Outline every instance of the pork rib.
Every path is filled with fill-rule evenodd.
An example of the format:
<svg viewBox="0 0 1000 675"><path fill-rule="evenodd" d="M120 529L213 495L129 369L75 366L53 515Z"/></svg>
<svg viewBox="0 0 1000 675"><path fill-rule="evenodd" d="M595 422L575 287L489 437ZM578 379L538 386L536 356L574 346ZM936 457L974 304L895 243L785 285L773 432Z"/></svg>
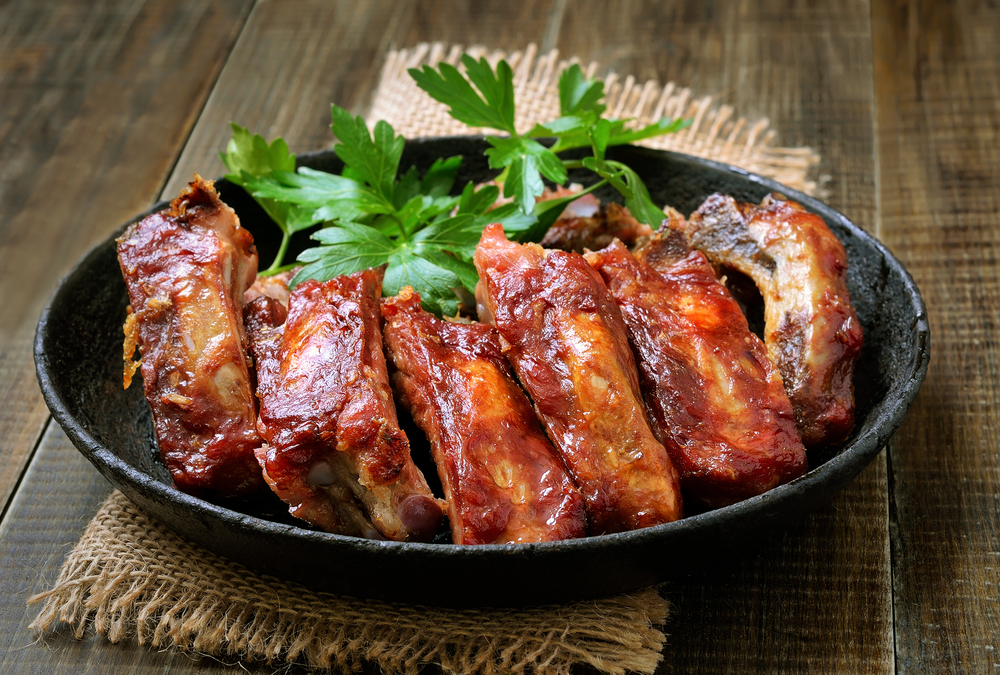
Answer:
<svg viewBox="0 0 1000 675"><path fill-rule="evenodd" d="M393 375L393 383L420 428L427 434L445 493L454 544L520 543L557 540L585 536L586 516L583 501L560 458L540 428L527 397L513 379L494 327L479 323L462 324L442 321L421 309L419 296L406 286L397 297L383 300L384 334L388 351L397 370Z"/></svg>
<svg viewBox="0 0 1000 675"><path fill-rule="evenodd" d="M684 493L711 508L732 504L794 479L806 472L806 454L796 431L794 415L780 377L768 358L762 341L750 332L746 319L701 252L688 250L681 234L654 235L637 249L638 261L620 241L586 258L600 271L623 315L636 356L647 407L659 436L679 472Z"/></svg>
<svg viewBox="0 0 1000 675"><path fill-rule="evenodd" d="M592 535L651 526L681 518L682 508L678 476L663 446L655 437L646 418L633 355L629 347L622 318L599 274L579 254L544 250L536 245L520 245L507 240L500 225L487 226L473 257L481 278L477 298L489 310L519 379L533 399L537 413L587 501Z"/></svg>
<svg viewBox="0 0 1000 675"><path fill-rule="evenodd" d="M389 386L380 328L381 270L367 270L321 283L310 280L298 284L290 295L286 321L279 325L283 309L279 300L261 296L247 307L251 346L256 360L260 403L259 430L268 443L257 452L267 483L290 507L290 513L330 532L388 539L427 541L435 536L443 516L442 506L433 496L421 472L411 461L408 439L400 429Z"/></svg>
<svg viewBox="0 0 1000 675"><path fill-rule="evenodd" d="M716 194L709 197L691 217L685 227L690 242L715 264L731 267L751 277L765 301L765 341L769 355L779 370L796 415L797 426L806 447L820 447L843 442L850 434L854 421L853 369L863 342L862 328L851 305L846 282L847 259L845 249L819 216L809 213L800 204L769 195L758 205L739 202L732 197Z"/></svg>
<svg viewBox="0 0 1000 675"><path fill-rule="evenodd" d="M569 204L548 230L540 243L544 248L565 250L581 253L588 249L596 250L607 246L616 238L631 246L641 237L652 235L653 231L649 226L641 223L625 207L615 203L608 203L602 207L599 201L590 193ZM559 186L555 191L546 191L538 201L559 198L573 193L573 191Z"/></svg>
<svg viewBox="0 0 1000 675"><path fill-rule="evenodd" d="M253 452L262 443L255 427L255 409L249 374L243 323L243 295L256 276L257 256L251 235L241 227L235 212L221 201L212 183L198 177L165 209L130 226L118 241L118 254L132 309L125 326L126 388L135 369L130 363L135 346L140 347L143 387L152 412L159 451L179 490L211 498L247 494L264 485Z"/></svg>

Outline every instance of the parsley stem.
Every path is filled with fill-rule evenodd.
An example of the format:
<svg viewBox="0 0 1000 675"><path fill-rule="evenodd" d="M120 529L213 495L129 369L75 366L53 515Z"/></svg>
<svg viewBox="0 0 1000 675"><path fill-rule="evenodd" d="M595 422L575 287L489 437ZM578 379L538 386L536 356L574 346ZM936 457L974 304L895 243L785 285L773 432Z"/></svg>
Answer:
<svg viewBox="0 0 1000 675"><path fill-rule="evenodd" d="M270 276L281 272L283 260L286 254L290 239L290 235L287 231L283 231L282 240L277 255L269 268L263 272L259 273L263 276Z"/></svg>
<svg viewBox="0 0 1000 675"><path fill-rule="evenodd" d="M405 244L409 239L411 233L406 231L404 223L395 212L391 214L388 214L392 219L396 221L400 234L395 238Z"/></svg>
<svg viewBox="0 0 1000 675"><path fill-rule="evenodd" d="M278 267L273 266L267 270L258 273L258 276L263 277L273 276L302 266L302 263L296 261L296 262L289 263Z"/></svg>

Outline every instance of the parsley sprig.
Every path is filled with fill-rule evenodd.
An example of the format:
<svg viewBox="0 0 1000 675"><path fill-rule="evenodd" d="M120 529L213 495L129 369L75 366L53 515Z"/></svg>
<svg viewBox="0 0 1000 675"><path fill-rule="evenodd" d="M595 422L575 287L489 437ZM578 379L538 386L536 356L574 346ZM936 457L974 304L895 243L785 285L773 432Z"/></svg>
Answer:
<svg viewBox="0 0 1000 675"><path fill-rule="evenodd" d="M404 141L386 122L379 122L370 133L362 117L353 117L344 109L332 106L332 129L340 141L333 150L346 165L340 176L304 167L294 170L295 159L281 138L268 145L265 139L233 124L233 138L222 157L230 172L226 178L247 190L281 228L283 237L278 257L263 274L275 273L299 264L303 265L290 282L292 286L305 279L324 280L386 264L383 288L386 295L395 295L407 284L420 293L425 308L438 314L456 315L460 304L454 288L473 293L478 278L471 258L485 225L499 221L513 237L535 223L535 219L521 214L513 204L489 210L499 197L499 189L491 184L476 190L470 181L459 195L451 195L462 157L458 156L437 160L421 177L413 166L399 177L399 167ZM292 233L318 223L328 225L311 235L320 245L304 251L293 265L282 264Z"/></svg>
<svg viewBox="0 0 1000 675"><path fill-rule="evenodd" d="M603 117L604 82L586 79L579 65L574 64L562 72L559 79L560 118L544 124L537 124L525 134L518 133L515 123L512 70L502 59L494 71L485 58L475 59L466 53L462 58L465 76L454 66L441 62L436 69L428 65L408 71L418 86L436 100L446 105L454 118L473 127L483 127L505 132L508 136L487 138L491 148L486 151L491 168L504 169L497 181L504 183L504 197L512 197L524 214L535 213L536 198L544 191L543 177L560 185L566 182L568 168L587 168L602 178L598 185L611 184L625 197L626 205L638 220L656 227L666 216L651 200L647 190L638 175L622 163L605 159L607 148L678 131L687 125L686 121L664 119L639 129L626 128L627 120L611 120ZM578 160L564 160L557 155L562 151L591 146L593 156ZM552 223L543 221L524 238L535 240ZM554 144L547 148L535 138L555 138Z"/></svg>
<svg viewBox="0 0 1000 675"><path fill-rule="evenodd" d="M247 183L257 177L294 172L296 163L295 155L290 153L287 144L280 137L269 145L261 135L253 135L246 129L235 123L231 123L232 137L227 146L227 151L219 154L229 172L225 177L229 182L239 185L252 193ZM278 253L272 265L262 274L273 274L279 272L292 234L320 222L313 218L313 210L302 203L255 197L257 202L278 226L282 233L282 239Z"/></svg>
<svg viewBox="0 0 1000 675"><path fill-rule="evenodd" d="M568 181L568 169L588 168L601 178L583 192L587 193L609 183L624 196L626 205L640 221L657 226L664 217L636 173L622 163L606 159L607 148L675 131L686 125L681 121L664 120L640 129L627 129L625 120L604 119L603 82L587 80L577 64L565 70L559 78L561 117L520 135L516 128L512 70L504 60L494 70L486 60L463 56L464 73L446 63L409 72L421 88L448 106L453 117L471 126L498 130L506 136L487 136L489 166L502 170L496 181L512 202L493 208L501 193L494 184L476 188L470 181L457 196L452 194L461 156L439 159L422 176L412 167L400 175L400 163L405 141L383 120L370 130L363 119L332 105L332 130L338 141L333 150L345 164L341 176L296 166L295 156L280 137L271 143L234 123L233 136L221 157L229 171L225 178L248 191L282 230L282 240L276 260L261 274L272 274L301 264L290 285L309 278L321 281L384 264L383 293L392 296L408 285L418 292L425 308L439 315L457 315L460 289L473 294L478 277L471 259L485 225L500 222L511 239L538 242L567 205L582 193L537 202L544 189L543 177L561 186ZM318 224L324 225L311 236L319 245L301 253L296 264L283 263L292 234ZM590 146L592 154L582 159L564 160L557 153ZM549 146L537 138L555 138Z"/></svg>

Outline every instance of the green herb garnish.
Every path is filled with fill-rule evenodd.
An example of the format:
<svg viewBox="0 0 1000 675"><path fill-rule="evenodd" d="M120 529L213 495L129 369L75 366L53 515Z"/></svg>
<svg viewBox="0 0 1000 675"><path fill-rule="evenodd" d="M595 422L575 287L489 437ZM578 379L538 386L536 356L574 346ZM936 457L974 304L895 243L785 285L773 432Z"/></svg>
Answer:
<svg viewBox="0 0 1000 675"><path fill-rule="evenodd" d="M248 130L235 123L231 123L233 135L227 146L227 151L219 155L229 171L225 178L251 192L247 182L259 177L279 173L286 173L295 171L295 155L290 153L285 141L279 138L269 145L261 135L251 135ZM301 203L254 197L258 203L282 231L282 241L274 263L262 274L272 274L280 271L291 235L320 222L313 218L313 210Z"/></svg>
<svg viewBox="0 0 1000 675"><path fill-rule="evenodd" d="M430 66L408 70L419 87L440 102L448 106L450 115L471 126L493 128L507 133L510 137L488 137L491 148L486 151L492 168L504 169L498 181L504 184L504 196L513 198L525 214L534 213L535 198L541 195L544 188L542 176L560 185L567 181L567 168L587 168L602 176L598 186L610 183L625 197L627 207L638 220L656 227L666 216L653 202L637 174L622 163L604 159L607 148L677 131L688 125L686 121L664 119L640 129L625 129L626 120L610 120L603 117L604 82L586 79L579 65L574 64L562 72L559 79L560 117L552 122L537 125L524 135L516 131L511 68L505 61L499 61L495 74L484 57L478 61L466 54L462 58L468 80L456 67L441 62L436 70ZM557 153L587 146L592 148L593 156L578 160L562 160ZM534 138L555 137L555 144L546 148Z"/></svg>
<svg viewBox="0 0 1000 675"><path fill-rule="evenodd" d="M333 150L346 166L339 176L302 167L295 171L295 157L281 138L269 143L236 124L222 160L230 171L225 178L249 191L284 233L277 257L263 274L272 274L294 266L283 263L291 234L321 222L324 226L311 236L320 244L301 253L296 264L304 265L291 281L291 287L305 279L323 280L385 264L383 293L393 296L407 284L420 294L424 308L439 315L457 315L459 304L456 288L473 293L478 277L471 258L486 224L500 222L511 239L538 242L570 201L610 183L624 196L627 208L641 221L656 227L664 217L636 173L622 163L605 159L606 148L682 129L686 122L664 120L641 129L625 129L626 121L604 119L603 82L587 80L577 64L563 71L559 81L561 117L521 135L516 130L512 69L502 60L494 71L487 62L464 55L465 74L447 64L410 71L419 86L437 100L449 106L451 115L470 126L496 129L509 135L487 138L490 167L502 170L497 180L513 202L491 209L501 193L498 187L465 185L460 195L451 195L462 157L438 159L422 177L413 167L400 176L399 165L405 141L383 120L370 131L363 119L332 105L332 130L339 141ZM581 193L536 203L544 188L543 177L559 185L567 182L569 169L587 168L602 178ZM562 160L559 151L590 146L593 155L575 160ZM548 148L535 138L556 138Z"/></svg>

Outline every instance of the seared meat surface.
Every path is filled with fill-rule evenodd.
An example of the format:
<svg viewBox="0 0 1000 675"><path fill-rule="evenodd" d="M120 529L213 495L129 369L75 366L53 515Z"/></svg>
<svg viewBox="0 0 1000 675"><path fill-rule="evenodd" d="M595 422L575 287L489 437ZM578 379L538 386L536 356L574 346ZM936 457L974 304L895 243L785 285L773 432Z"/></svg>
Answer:
<svg viewBox="0 0 1000 675"><path fill-rule="evenodd" d="M254 403L246 355L243 321L243 295L256 276L257 256L251 235L241 227L234 211L220 201L212 183L197 177L166 209L130 226L118 241L118 257L129 294L131 312L125 324L125 387L129 386L135 367L130 361L137 345L141 354L141 370L146 398L151 406L159 451L179 490L214 499L253 492L263 484L253 451L262 443L255 427Z"/></svg>
<svg viewBox="0 0 1000 675"><path fill-rule="evenodd" d="M289 283L294 275L301 268L297 267L271 276L258 276L246 292L243 299L246 306L259 297L267 297L275 299L287 309L289 302Z"/></svg>
<svg viewBox="0 0 1000 675"><path fill-rule="evenodd" d="M513 379L494 327L479 323L453 323L440 320L421 309L419 296L406 286L398 296L383 300L384 333L387 349L397 370L392 377L396 391L428 438L446 496L454 544L524 543L581 537L586 534L586 515L583 501L560 458L540 428L527 397Z"/></svg>
<svg viewBox="0 0 1000 675"><path fill-rule="evenodd" d="M631 246L641 237L651 235L653 230L633 217L627 208L615 203L609 203L603 206L592 194L587 194L569 204L561 215L549 229L540 243L544 248L571 251L581 253L588 249L596 250L607 246L616 238ZM553 191L546 191L539 200L556 198L572 194L571 190L560 187Z"/></svg>
<svg viewBox="0 0 1000 675"><path fill-rule="evenodd" d="M795 427L795 418L780 377L768 358L762 341L750 332L746 319L701 252L688 250L682 234L669 232L649 238L636 251L638 259L619 241L587 258L602 275L623 316L636 357L648 412L680 475L685 498L692 498L713 509L732 504L794 479L806 472L806 455Z"/></svg>
<svg viewBox="0 0 1000 675"><path fill-rule="evenodd" d="M736 269L753 279L765 301L765 340L769 356L777 366L794 409L801 438L807 447L820 447L843 442L850 434L854 421L853 371L863 340L861 325L852 307L846 283L847 256L844 248L820 217L806 211L801 205L769 195L758 205L739 202L731 197L718 194L709 197L687 222L685 232L694 247L704 252L712 263Z"/></svg>
<svg viewBox="0 0 1000 675"><path fill-rule="evenodd" d="M544 250L538 245L520 245L507 240L500 224L485 228L474 258L481 280L476 299L489 310L518 377L534 401L536 411L587 501L592 535L645 527L678 519L682 514L679 478L662 444L655 437L646 418L636 368L622 318L599 274L579 254Z"/></svg>
<svg viewBox="0 0 1000 675"><path fill-rule="evenodd" d="M379 309L381 270L369 270L323 282L304 281L290 293L287 319L280 325L281 302L269 297L258 298L248 308L247 319L257 370L260 411L258 426L267 444L256 453L265 477L275 493L290 505L290 513L330 532L401 540L429 541L436 534L444 513L410 456L409 441L399 427L389 385L382 345Z"/></svg>

